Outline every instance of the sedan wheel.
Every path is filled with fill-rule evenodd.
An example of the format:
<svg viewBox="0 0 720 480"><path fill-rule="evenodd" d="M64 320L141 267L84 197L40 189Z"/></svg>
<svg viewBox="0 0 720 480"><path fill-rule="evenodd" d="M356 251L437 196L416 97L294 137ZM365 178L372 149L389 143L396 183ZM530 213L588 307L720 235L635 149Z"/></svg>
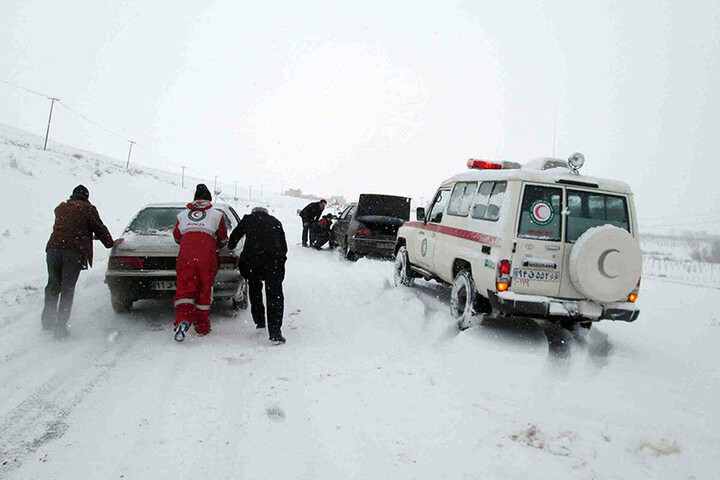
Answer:
<svg viewBox="0 0 720 480"><path fill-rule="evenodd" d="M357 254L351 250L348 238L346 238L345 241L344 255L347 260L352 261L356 261L357 259Z"/></svg>
<svg viewBox="0 0 720 480"><path fill-rule="evenodd" d="M414 285L415 279L409 275L409 261L406 247L404 245L398 249L395 260L394 269L394 283L396 287L401 285L410 287Z"/></svg>
<svg viewBox="0 0 720 480"><path fill-rule="evenodd" d="M476 297L475 283L469 270L462 270L456 276L452 286L451 295L451 315L457 320L458 328L464 330L471 327L475 323L473 318L476 314L474 306Z"/></svg>
<svg viewBox="0 0 720 480"><path fill-rule="evenodd" d="M111 303L113 310L117 313L127 313L131 311L133 303L133 299L125 294L118 292L111 292Z"/></svg>

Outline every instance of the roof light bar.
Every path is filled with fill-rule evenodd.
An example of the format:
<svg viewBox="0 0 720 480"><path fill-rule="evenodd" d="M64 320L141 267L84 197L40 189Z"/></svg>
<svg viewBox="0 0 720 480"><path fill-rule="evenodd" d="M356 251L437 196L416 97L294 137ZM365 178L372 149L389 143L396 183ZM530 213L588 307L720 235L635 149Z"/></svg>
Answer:
<svg viewBox="0 0 720 480"><path fill-rule="evenodd" d="M485 160L475 159L469 159L467 163L468 168L473 169L477 169L484 170L488 169L492 170L503 169L520 169L521 167L520 163L510 161L494 162Z"/></svg>
<svg viewBox="0 0 720 480"><path fill-rule="evenodd" d="M502 164L488 161L484 160L473 159L469 159L467 163L468 168L473 169L502 169Z"/></svg>

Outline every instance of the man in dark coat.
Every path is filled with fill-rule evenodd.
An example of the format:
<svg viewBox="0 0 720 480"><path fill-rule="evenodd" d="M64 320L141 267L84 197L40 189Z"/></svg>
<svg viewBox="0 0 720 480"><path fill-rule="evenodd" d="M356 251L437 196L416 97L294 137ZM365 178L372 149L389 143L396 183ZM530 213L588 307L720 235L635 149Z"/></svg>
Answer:
<svg viewBox="0 0 720 480"><path fill-rule="evenodd" d="M81 184L73 190L71 198L55 208L55 221L52 233L46 247L46 255L48 271L48 283L45 290L45 303L41 318L41 323L44 330L54 330L55 336L61 338L70 335L67 326L73 303L75 287L81 270L92 266L93 250L92 240L94 235L108 249L121 243L122 239L114 240L99 216L97 209L89 201L89 190Z"/></svg>
<svg viewBox="0 0 720 480"><path fill-rule="evenodd" d="M302 243L304 247L308 247L308 235L311 225L318 221L327 204L326 200L323 199L318 202L312 202L302 209L299 214L303 222Z"/></svg>
<svg viewBox="0 0 720 480"><path fill-rule="evenodd" d="M242 238L247 237L239 260L239 266L242 276L248 280L249 295L252 316L257 328L266 328L266 313L262 293L264 281L267 306L267 325L270 341L276 345L286 342L281 332L284 304L284 297L282 287L288 250L282 224L263 207L255 207L249 215L245 215L230 236L228 247L233 250Z"/></svg>

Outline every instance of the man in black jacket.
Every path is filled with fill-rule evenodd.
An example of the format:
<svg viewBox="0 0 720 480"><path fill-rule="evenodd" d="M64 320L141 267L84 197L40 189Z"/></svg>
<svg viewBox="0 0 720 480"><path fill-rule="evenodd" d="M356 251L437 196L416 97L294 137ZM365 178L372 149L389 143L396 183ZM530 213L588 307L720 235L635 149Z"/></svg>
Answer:
<svg viewBox="0 0 720 480"><path fill-rule="evenodd" d="M302 241L302 245L307 248L308 244L308 234L311 225L319 220L321 215L327 204L326 200L323 199L318 202L312 202L302 209L299 215L302 219L303 224Z"/></svg>
<svg viewBox="0 0 720 480"><path fill-rule="evenodd" d="M230 236L228 247L233 250L244 235L246 239L239 261L239 267L242 275L248 282L252 316L257 328L266 328L266 315L262 292L264 281L267 304L267 324L270 341L275 345L286 343L281 331L284 306L284 297L282 288L285 272L285 264L287 257L287 244L282 224L263 207L255 207L249 215L245 215Z"/></svg>

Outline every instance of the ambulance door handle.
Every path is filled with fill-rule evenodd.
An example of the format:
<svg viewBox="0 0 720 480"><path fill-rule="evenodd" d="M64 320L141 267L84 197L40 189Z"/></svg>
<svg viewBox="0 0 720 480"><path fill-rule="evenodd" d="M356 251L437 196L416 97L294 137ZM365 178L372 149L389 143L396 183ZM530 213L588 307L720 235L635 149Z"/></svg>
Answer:
<svg viewBox="0 0 720 480"><path fill-rule="evenodd" d="M424 237L425 233L425 232L421 230L418 232L418 235L423 235Z"/></svg>
<svg viewBox="0 0 720 480"><path fill-rule="evenodd" d="M434 233L430 233L430 237L434 237L437 235Z"/></svg>

